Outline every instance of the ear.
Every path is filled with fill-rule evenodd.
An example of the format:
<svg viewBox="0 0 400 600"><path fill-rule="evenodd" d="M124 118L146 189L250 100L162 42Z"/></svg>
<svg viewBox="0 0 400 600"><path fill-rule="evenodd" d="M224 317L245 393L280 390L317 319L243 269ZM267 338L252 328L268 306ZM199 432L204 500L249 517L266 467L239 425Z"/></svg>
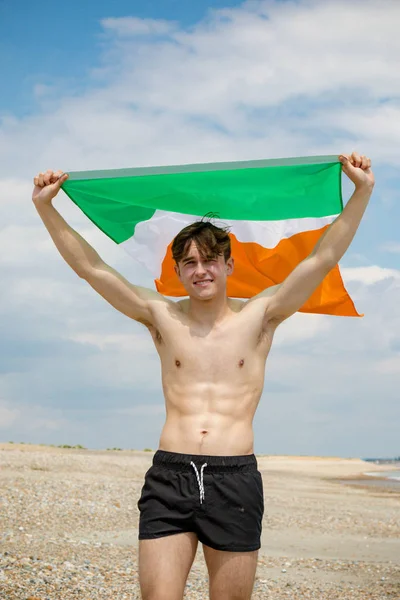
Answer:
<svg viewBox="0 0 400 600"><path fill-rule="evenodd" d="M228 276L232 274L234 269L234 260L231 256L226 263L227 269L227 274Z"/></svg>
<svg viewBox="0 0 400 600"><path fill-rule="evenodd" d="M179 266L175 263L174 268L175 272L177 275L180 281L181 281Z"/></svg>

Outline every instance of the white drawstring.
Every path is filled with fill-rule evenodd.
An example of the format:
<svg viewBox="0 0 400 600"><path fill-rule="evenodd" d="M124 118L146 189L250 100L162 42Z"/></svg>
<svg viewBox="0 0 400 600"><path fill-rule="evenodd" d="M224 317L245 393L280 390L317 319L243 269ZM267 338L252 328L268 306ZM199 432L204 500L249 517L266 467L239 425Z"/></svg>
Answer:
<svg viewBox="0 0 400 600"><path fill-rule="evenodd" d="M194 468L199 488L200 496L200 503L202 503L203 499L205 499L204 485L203 478L203 472L204 468L208 465L205 462L201 467L200 474L201 472L200 477L197 468L193 461L191 461L190 465Z"/></svg>

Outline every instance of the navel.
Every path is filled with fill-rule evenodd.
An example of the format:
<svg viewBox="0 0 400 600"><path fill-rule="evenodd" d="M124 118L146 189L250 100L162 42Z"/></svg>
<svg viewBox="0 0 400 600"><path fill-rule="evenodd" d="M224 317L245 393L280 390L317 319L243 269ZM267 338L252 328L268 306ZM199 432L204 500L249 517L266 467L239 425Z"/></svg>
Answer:
<svg viewBox="0 0 400 600"><path fill-rule="evenodd" d="M179 360L175 360L175 365L179 368L181 366L181 362Z"/></svg>
<svg viewBox="0 0 400 600"><path fill-rule="evenodd" d="M244 359L241 359L239 362L239 366L242 367L243 367L244 363Z"/></svg>

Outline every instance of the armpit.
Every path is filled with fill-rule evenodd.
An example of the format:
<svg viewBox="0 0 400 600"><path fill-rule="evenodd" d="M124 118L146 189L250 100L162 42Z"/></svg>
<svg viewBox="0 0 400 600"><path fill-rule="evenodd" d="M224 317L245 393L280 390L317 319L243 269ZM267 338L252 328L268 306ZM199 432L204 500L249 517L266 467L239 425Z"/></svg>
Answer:
<svg viewBox="0 0 400 600"><path fill-rule="evenodd" d="M160 343L162 342L162 337L158 329L152 324L144 319L138 319L137 321L145 326L149 331L152 337L155 342Z"/></svg>

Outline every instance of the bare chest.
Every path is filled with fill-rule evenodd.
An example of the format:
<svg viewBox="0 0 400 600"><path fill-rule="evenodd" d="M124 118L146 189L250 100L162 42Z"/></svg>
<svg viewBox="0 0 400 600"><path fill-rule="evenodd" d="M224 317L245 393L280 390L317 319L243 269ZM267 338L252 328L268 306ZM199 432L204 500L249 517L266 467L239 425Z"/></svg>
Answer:
<svg viewBox="0 0 400 600"><path fill-rule="evenodd" d="M175 323L173 329L166 327L158 335L155 340L156 347L161 359L163 369L187 377L194 377L199 378L204 373L209 380L214 380L244 378L255 375L259 370L264 370L265 362L271 346L272 338L260 328L253 327L238 320L226 326L208 331L203 331L183 323Z"/></svg>
<svg viewBox="0 0 400 600"><path fill-rule="evenodd" d="M230 336L209 335L205 337L196 337L182 335L165 345L165 352L161 351L163 358L171 358L177 366L188 368L207 370L208 373L226 371L235 368L243 369L244 365L247 365L250 355L253 359L257 352L256 348L254 347L241 337L233 334Z"/></svg>

